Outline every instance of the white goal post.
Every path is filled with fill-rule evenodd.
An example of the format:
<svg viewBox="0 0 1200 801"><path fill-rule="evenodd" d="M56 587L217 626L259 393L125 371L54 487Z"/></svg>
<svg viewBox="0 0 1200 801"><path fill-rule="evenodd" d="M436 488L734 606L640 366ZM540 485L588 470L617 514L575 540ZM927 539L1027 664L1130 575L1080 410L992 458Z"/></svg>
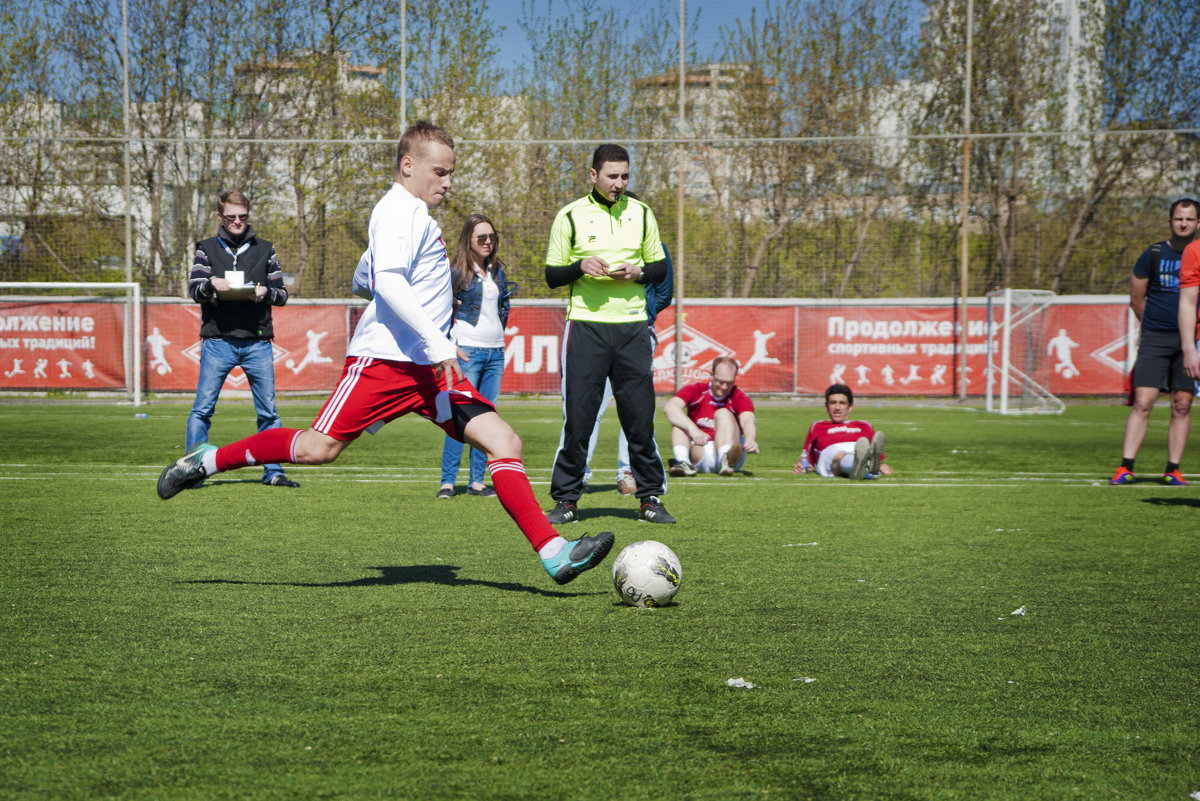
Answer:
<svg viewBox="0 0 1200 801"><path fill-rule="evenodd" d="M139 283L109 282L0 282L0 389L48 396L56 391L86 394L120 392L137 407L142 404L142 297Z"/></svg>
<svg viewBox="0 0 1200 801"><path fill-rule="evenodd" d="M1041 413L1062 413L1066 405L1047 389L1053 366L1048 352L1053 346L1048 335L1049 321L1046 311L1055 302L1055 293L1044 290L1019 290L1008 288L987 294L987 342L986 409L1004 414ZM1000 339L999 348L995 346L997 335Z"/></svg>

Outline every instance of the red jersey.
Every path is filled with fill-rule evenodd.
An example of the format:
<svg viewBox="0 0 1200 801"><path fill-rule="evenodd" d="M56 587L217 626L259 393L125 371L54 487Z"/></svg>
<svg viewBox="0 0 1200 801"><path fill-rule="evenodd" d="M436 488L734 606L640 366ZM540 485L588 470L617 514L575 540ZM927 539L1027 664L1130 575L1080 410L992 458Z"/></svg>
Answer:
<svg viewBox="0 0 1200 801"><path fill-rule="evenodd" d="M1179 283L1180 288L1196 286L1200 286L1200 239L1191 243L1184 249L1180 264ZM1196 334L1196 339L1200 341L1200 319L1198 319Z"/></svg>
<svg viewBox="0 0 1200 801"><path fill-rule="evenodd" d="M700 381L683 387L675 395L685 402L689 418L711 438L714 434L714 418L716 410L726 407L737 419L743 412L754 412L754 405L750 398L734 384L727 396L720 399L713 397L711 390L711 382Z"/></svg>
<svg viewBox="0 0 1200 801"><path fill-rule="evenodd" d="M830 445L848 442L855 442L861 437L865 437L869 440L873 438L874 432L873 428L869 423L859 420L854 420L838 423L826 419L814 422L809 429L804 445L804 449L808 454L810 464L815 466L818 461L820 452Z"/></svg>

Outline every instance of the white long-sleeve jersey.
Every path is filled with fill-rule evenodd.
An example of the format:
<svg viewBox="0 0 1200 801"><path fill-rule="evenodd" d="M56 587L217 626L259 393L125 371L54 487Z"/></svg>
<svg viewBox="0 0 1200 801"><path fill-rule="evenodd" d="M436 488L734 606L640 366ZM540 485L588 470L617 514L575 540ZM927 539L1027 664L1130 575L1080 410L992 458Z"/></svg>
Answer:
<svg viewBox="0 0 1200 801"><path fill-rule="evenodd" d="M436 364L456 357L456 347L447 337L453 321L453 291L449 259L440 228L429 214L426 204L412 195L398 183L394 183L372 211L369 226L369 243L355 276L356 290L364 283L373 297L356 327L347 351L348 356L364 356L423 364Z"/></svg>

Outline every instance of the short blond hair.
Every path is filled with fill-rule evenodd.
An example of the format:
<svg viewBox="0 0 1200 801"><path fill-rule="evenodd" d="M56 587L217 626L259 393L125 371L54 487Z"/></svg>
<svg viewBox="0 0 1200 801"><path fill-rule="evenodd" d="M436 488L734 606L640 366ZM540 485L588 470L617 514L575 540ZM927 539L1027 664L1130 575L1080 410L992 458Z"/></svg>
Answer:
<svg viewBox="0 0 1200 801"><path fill-rule="evenodd" d="M396 170L399 174L403 157L412 154L418 145L430 142L437 142L445 145L453 150L455 146L453 138L444 128L423 120L419 120L409 127L400 138L397 149L396 162Z"/></svg>

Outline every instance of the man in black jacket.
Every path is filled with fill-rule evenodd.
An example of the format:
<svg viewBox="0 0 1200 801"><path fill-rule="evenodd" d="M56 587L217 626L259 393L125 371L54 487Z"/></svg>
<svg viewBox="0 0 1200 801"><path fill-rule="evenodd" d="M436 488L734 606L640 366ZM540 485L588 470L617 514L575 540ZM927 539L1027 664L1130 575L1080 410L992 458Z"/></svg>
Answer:
<svg viewBox="0 0 1200 801"><path fill-rule="evenodd" d="M187 420L186 447L189 452L196 444L207 442L210 423L221 389L230 371L239 365L247 377L255 406L259 431L282 427L275 401L272 306L285 306L288 296L273 243L257 237L249 223L249 200L240 191L230 190L219 195L218 212L221 222L217 236L198 242L189 283L189 294L201 307L201 356L195 401ZM270 486L297 487L298 483L288 478L280 464L265 464L262 482Z"/></svg>

